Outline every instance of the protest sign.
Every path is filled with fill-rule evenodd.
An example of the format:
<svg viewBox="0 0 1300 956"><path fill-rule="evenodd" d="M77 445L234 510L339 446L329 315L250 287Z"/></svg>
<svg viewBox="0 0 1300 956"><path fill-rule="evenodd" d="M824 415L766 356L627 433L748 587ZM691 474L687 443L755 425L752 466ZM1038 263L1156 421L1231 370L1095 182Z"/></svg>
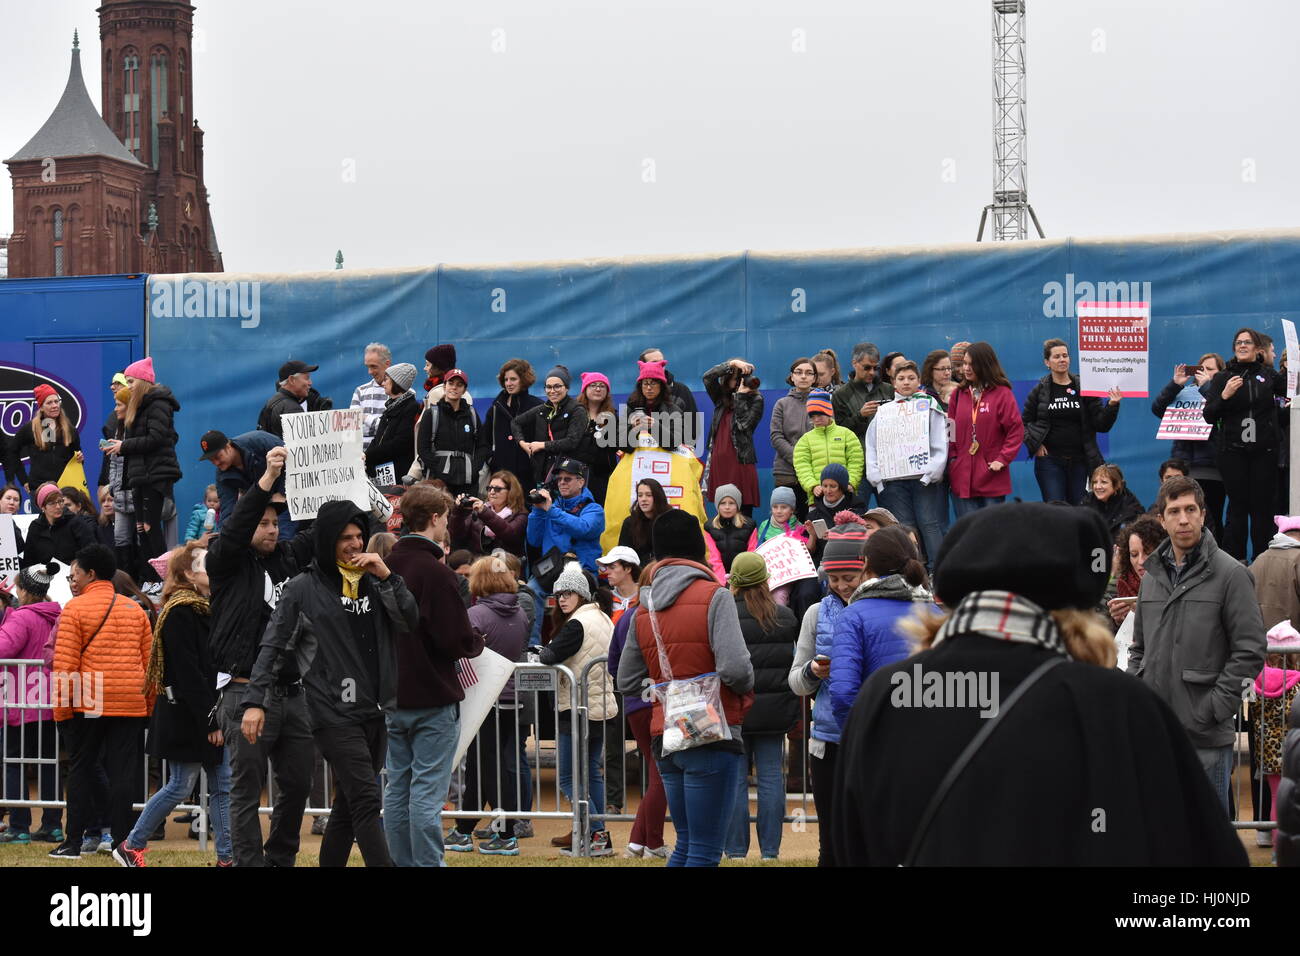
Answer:
<svg viewBox="0 0 1300 956"><path fill-rule="evenodd" d="M799 539L788 535L782 535L772 539L755 549L755 552L763 557L768 569L769 577L769 588L773 589L792 582L817 577L817 571L811 556L803 542Z"/></svg>
<svg viewBox="0 0 1300 956"><path fill-rule="evenodd" d="M489 648L485 648L476 658L461 658L456 663L457 677L465 695L459 706L459 743L451 766L459 765L480 727L488 716L514 670L514 663Z"/></svg>
<svg viewBox="0 0 1300 956"><path fill-rule="evenodd" d="M7 584L11 586L16 582L18 572L20 568L13 515L0 515L0 578Z"/></svg>
<svg viewBox="0 0 1300 956"><path fill-rule="evenodd" d="M929 431L931 398L918 398L908 401L894 401L880 406L875 419L877 460L882 480L914 478L924 474L929 465L930 445Z"/></svg>
<svg viewBox="0 0 1300 956"><path fill-rule="evenodd" d="M349 500L366 512L371 507L369 486L362 463L362 412L358 407L323 411L286 414L281 417L287 457L285 481L290 518L295 521L315 518L322 504L334 500Z"/></svg>
<svg viewBox="0 0 1300 956"><path fill-rule="evenodd" d="M700 484L703 468L699 460L689 451L666 451L662 449L638 448L620 459L610 478L605 498L605 529L601 537L602 552L606 553L617 545L623 522L635 507L637 483L651 477L660 483L671 506L695 515L704 525L706 514Z"/></svg>
<svg viewBox="0 0 1300 956"><path fill-rule="evenodd" d="M395 465L392 461L375 466L374 484L381 486L393 486L397 484L398 478L396 474Z"/></svg>
<svg viewBox="0 0 1300 956"><path fill-rule="evenodd" d="M1156 439L1188 440L1201 441L1209 439L1213 427L1203 419L1203 412L1205 401L1196 385L1195 378L1189 378L1188 382L1166 409L1158 427Z"/></svg>
<svg viewBox="0 0 1300 956"><path fill-rule="evenodd" d="M1149 302L1078 302L1076 309L1078 320L1078 355L1081 395L1105 398L1111 388L1118 386L1124 397L1146 397L1149 393L1147 380L1150 309Z"/></svg>
<svg viewBox="0 0 1300 956"><path fill-rule="evenodd" d="M1297 377L1300 372L1300 343L1297 339L1297 331L1294 322L1282 318L1281 323L1283 327L1286 345L1287 375L1287 398L1293 398L1297 397Z"/></svg>

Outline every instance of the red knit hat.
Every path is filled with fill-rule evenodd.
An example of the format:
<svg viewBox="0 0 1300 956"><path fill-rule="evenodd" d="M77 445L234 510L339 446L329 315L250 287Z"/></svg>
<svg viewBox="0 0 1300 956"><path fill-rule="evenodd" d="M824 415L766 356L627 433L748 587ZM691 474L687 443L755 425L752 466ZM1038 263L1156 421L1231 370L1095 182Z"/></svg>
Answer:
<svg viewBox="0 0 1300 956"><path fill-rule="evenodd" d="M52 396L57 396L57 391L51 386L47 384L41 384L36 386L33 392L37 406L43 405L46 400Z"/></svg>

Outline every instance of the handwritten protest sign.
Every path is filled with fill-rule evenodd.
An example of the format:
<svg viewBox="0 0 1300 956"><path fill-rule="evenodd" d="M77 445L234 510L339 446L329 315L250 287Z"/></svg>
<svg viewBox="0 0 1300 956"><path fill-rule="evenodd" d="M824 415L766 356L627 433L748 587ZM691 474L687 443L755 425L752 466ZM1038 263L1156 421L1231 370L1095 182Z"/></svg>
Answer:
<svg viewBox="0 0 1300 956"><path fill-rule="evenodd" d="M763 557L768 569L769 577L769 588L773 589L792 582L817 577L817 571L811 556L803 542L797 538L784 535L772 539L755 549L755 552Z"/></svg>
<svg viewBox="0 0 1300 956"><path fill-rule="evenodd" d="M1206 404L1192 377L1167 408L1161 419L1156 436L1157 439L1188 440L1200 441L1208 439L1212 431L1212 426L1204 420L1202 412Z"/></svg>
<svg viewBox="0 0 1300 956"><path fill-rule="evenodd" d="M1300 343L1297 339L1297 332L1295 323L1287 319L1281 319L1284 332L1286 347L1287 369L1287 397L1294 399L1297 395L1297 377L1300 373Z"/></svg>
<svg viewBox="0 0 1300 956"><path fill-rule="evenodd" d="M287 455L285 478L289 515L295 521L315 518L322 504L334 500L349 500L366 512L370 507L370 492L362 461L362 412L358 407L323 411L286 414L281 417Z"/></svg>
<svg viewBox="0 0 1300 956"><path fill-rule="evenodd" d="M19 559L14 528L14 518L10 515L0 515L0 577L11 587L16 581L19 569Z"/></svg>
<svg viewBox="0 0 1300 956"><path fill-rule="evenodd" d="M399 478L396 474L395 463L391 462L386 462L375 467L374 483L380 486L393 486L397 484Z"/></svg>
<svg viewBox="0 0 1300 956"><path fill-rule="evenodd" d="M882 480L890 480L920 477L929 466L930 446L929 429L932 399L919 398L910 401L890 402L879 407L875 422L877 459Z"/></svg>
<svg viewBox="0 0 1300 956"><path fill-rule="evenodd" d="M1078 333L1079 345L1078 349L1081 392L1084 396L1105 397L1112 387L1119 386L1123 397L1146 397L1148 393L1148 339L1151 305L1147 302L1079 302L1076 308L1079 324Z"/></svg>

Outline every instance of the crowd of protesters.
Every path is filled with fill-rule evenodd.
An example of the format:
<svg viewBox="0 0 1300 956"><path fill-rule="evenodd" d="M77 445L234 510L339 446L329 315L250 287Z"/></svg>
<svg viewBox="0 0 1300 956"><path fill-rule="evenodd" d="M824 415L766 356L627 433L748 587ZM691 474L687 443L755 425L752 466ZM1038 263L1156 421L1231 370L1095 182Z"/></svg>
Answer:
<svg viewBox="0 0 1300 956"><path fill-rule="evenodd" d="M392 522L343 500L298 523L287 515L282 415L333 407L311 384L317 366L289 360L248 432L205 431L196 452L214 479L189 512L177 511L179 402L145 358L114 376L97 491L57 483L82 447L53 387L35 388L32 420L0 450L6 476L0 514L18 514L25 493L36 516L17 537L20 571L4 591L0 659L29 660L50 708L5 707L5 798L27 798L26 762L39 756L39 799L57 801L55 724L67 753L67 813L11 809L0 843L50 842L57 860L102 850L132 868L204 774L218 866L293 866L318 763L328 763L335 785L320 850L321 866L345 866L355 843L366 865L440 866L447 851L512 856L532 833L533 768L526 741L543 733L539 716L510 680L466 756L482 773L457 776L463 660L490 650L512 662L562 667L556 695L557 789L575 801L574 766L585 768L590 828L551 841L563 853L613 854L606 816L623 810L623 736L633 736L648 777L624 855L701 867L750 853L750 767L754 769L758 855L778 859L786 816L784 742L812 704L807 748L823 863L1244 863L1245 853L1228 824L1235 724L1247 685L1255 819L1274 820L1279 863L1300 863L1300 731L1290 705L1300 683L1300 518L1282 517L1286 380L1267 337L1247 327L1233 336L1231 362L1208 352L1195 367L1178 366L1150 408L1157 417L1189 386L1200 391L1210 438L1176 442L1149 512L1096 441L1117 422L1123 395L1085 396L1063 340L1043 343L1045 374L1019 406L993 345L977 340L912 358L859 342L844 369L830 348L789 363L786 393L766 411L754 364L736 356L710 368L699 383L714 407L706 429L692 393L656 347L640 353L626 427L606 428L615 413L607 374L505 360L494 399L476 404L450 343L427 350L422 398L415 367L372 342L350 405L362 411L365 474L396 503ZM708 436L699 493L714 514L684 511L682 489L642 476L620 503L611 488L620 459L648 447L684 455L695 433ZM668 747L663 684L716 676L719 740ZM950 687L953 675L1000 674L1002 734L986 744L979 707L909 705L924 669ZM911 474L891 471L894 415L926 420L927 449ZM817 574L774 582L765 555L774 544L806 554ZM986 797L1029 749L1044 761L1010 801ZM1011 465L1031 460L1043 504L1011 503ZM775 454L769 500L760 496L755 433L765 422ZM147 758L167 761L168 775L137 815ZM1112 808L1104 839L1071 830L1096 806ZM581 675L587 732L579 734L567 674ZM485 809L515 814L512 827L479 829ZM264 835L260 811L269 770L276 802ZM73 597L62 605L49 595L64 566ZM461 805L444 833L442 810L453 792ZM1266 645L1296 642L1297 653L1266 654ZM665 813L671 813L676 846L664 843ZM69 694L69 675L96 682Z"/></svg>

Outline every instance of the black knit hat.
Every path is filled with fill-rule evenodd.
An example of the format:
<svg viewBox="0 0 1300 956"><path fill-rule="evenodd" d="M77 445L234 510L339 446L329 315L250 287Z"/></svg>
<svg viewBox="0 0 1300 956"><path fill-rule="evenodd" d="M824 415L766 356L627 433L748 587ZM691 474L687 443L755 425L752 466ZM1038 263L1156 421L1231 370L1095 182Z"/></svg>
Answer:
<svg viewBox="0 0 1300 956"><path fill-rule="evenodd" d="M426 360L435 368L443 372L455 367L457 363L455 346L450 344L440 344L432 347L425 354Z"/></svg>
<svg viewBox="0 0 1300 956"><path fill-rule="evenodd" d="M1003 590L1018 594L1048 610L1067 608L1091 609L1099 603L1108 582L1112 545L1105 521L1092 509L1060 507L1039 503L1012 503L979 510L956 521L938 553L934 575L935 593L949 609L956 606L969 593L981 590Z"/></svg>
<svg viewBox="0 0 1300 956"><path fill-rule="evenodd" d="M678 509L671 509L655 519L651 527L653 557L657 560L668 558L682 558L703 563L706 559L705 543L699 520L689 513Z"/></svg>

